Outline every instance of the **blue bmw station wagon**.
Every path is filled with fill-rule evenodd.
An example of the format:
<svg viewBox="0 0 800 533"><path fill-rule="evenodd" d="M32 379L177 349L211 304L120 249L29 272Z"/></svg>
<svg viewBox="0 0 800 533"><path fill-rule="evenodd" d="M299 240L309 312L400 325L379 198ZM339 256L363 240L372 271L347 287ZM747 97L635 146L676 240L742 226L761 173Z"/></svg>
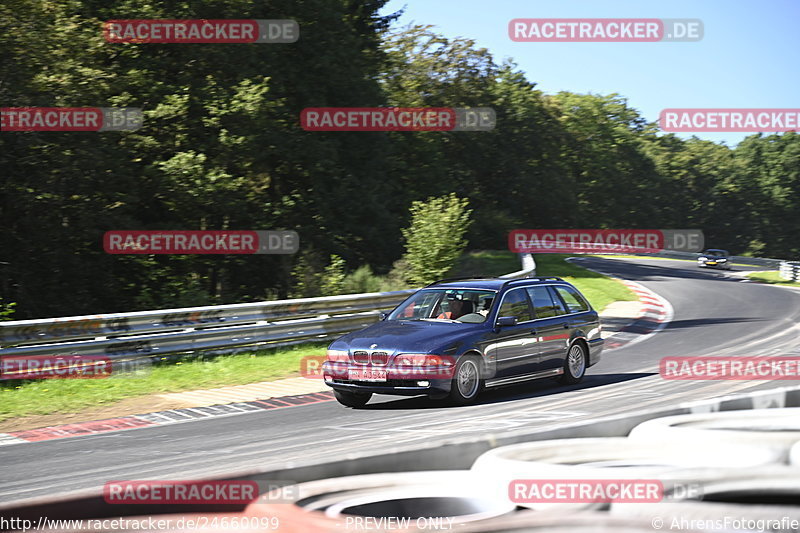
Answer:
<svg viewBox="0 0 800 533"><path fill-rule="evenodd" d="M572 384L581 381L587 368L599 362L603 344L598 314L575 287L555 276L519 279L483 278L462 278L441 280L417 291L378 322L364 329L344 335L329 346L322 370L326 384L332 387L339 403L351 407L363 407L376 394L405 395L426 395L434 399L448 399L457 405L473 402L483 389L548 377L558 377L563 383Z"/></svg>

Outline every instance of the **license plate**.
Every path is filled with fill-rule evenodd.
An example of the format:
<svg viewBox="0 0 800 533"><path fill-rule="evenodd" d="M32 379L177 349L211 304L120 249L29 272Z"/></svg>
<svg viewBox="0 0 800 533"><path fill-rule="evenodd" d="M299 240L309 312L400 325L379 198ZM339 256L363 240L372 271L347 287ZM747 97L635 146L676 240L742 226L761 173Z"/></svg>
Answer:
<svg viewBox="0 0 800 533"><path fill-rule="evenodd" d="M348 372L348 376L349 380L358 381L375 381L373 382L387 381L387 374L386 370L368 369L350 369Z"/></svg>
<svg viewBox="0 0 800 533"><path fill-rule="evenodd" d="M715 265L718 263L716 262L707 262L708 265Z"/></svg>

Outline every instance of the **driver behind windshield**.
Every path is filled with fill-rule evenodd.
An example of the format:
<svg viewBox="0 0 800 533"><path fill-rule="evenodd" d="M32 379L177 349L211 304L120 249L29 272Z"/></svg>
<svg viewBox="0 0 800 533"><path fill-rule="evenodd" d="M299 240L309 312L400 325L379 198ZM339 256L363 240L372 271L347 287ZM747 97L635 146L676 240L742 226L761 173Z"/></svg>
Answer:
<svg viewBox="0 0 800 533"><path fill-rule="evenodd" d="M492 302L493 302L493 298L485 298L483 304L483 308L477 312L484 317L488 317L488 314L491 308Z"/></svg>
<svg viewBox="0 0 800 533"><path fill-rule="evenodd" d="M448 311L440 313L437 317L439 319L449 319L454 320L472 312L472 302L467 300L459 300L455 299L448 301Z"/></svg>

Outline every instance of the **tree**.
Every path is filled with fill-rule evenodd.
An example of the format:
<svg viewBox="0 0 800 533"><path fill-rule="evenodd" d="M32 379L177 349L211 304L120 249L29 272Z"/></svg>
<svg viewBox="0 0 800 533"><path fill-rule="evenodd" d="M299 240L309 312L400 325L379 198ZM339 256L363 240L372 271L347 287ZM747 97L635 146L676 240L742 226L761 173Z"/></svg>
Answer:
<svg viewBox="0 0 800 533"><path fill-rule="evenodd" d="M139 107L145 111L144 127L134 132L74 133L3 132L0 136L0 222L4 230L0 248L6 252L0 296L19 303L16 316L26 318L136 310L190 302L197 305L261 299L272 292L285 297L291 284L292 259L274 256L128 256L103 253L102 234L110 229L295 229L304 246L326 256L336 253L350 262L374 261L389 266L402 252L397 214L405 211L407 203L387 209L401 185L388 178L387 135L311 133L300 129L298 118L304 106L384 105L378 77L383 63L379 37L393 17L378 15L386 0L291 0L188 2L122 0L118 2L10 0L0 5L0 99L4 107ZM162 19L295 19L303 30L297 43L280 45L248 44L110 44L103 41L101 21L118 18L122 12L129 18ZM341 209L356 198L361 202L358 209Z"/></svg>
<svg viewBox="0 0 800 533"><path fill-rule="evenodd" d="M418 284L427 284L443 277L453 266L456 260L462 253L467 243L464 237L469 227L471 210L467 209L468 200L459 198L452 193L446 196L413 202L411 208L411 225L402 231L406 244L406 256L412 268L412 281Z"/></svg>
<svg viewBox="0 0 800 533"><path fill-rule="evenodd" d="M321 280L321 291L323 296L330 296L343 294L343 283L345 279L345 263L343 259L336 255L331 255L329 264L325 268Z"/></svg>

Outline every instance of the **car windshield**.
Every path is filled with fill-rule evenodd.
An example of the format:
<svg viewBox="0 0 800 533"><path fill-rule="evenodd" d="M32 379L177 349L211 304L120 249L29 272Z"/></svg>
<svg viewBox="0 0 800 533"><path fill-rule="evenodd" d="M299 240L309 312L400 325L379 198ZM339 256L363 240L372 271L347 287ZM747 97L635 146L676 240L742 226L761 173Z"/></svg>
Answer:
<svg viewBox="0 0 800 533"><path fill-rule="evenodd" d="M718 249L709 249L704 252L704 255L720 256L724 256L723 257L728 255L727 251Z"/></svg>
<svg viewBox="0 0 800 533"><path fill-rule="evenodd" d="M416 293L398 307L388 316L386 320L430 320L469 323L481 323L485 321L496 295L495 291L487 290L463 289L425 289Z"/></svg>

